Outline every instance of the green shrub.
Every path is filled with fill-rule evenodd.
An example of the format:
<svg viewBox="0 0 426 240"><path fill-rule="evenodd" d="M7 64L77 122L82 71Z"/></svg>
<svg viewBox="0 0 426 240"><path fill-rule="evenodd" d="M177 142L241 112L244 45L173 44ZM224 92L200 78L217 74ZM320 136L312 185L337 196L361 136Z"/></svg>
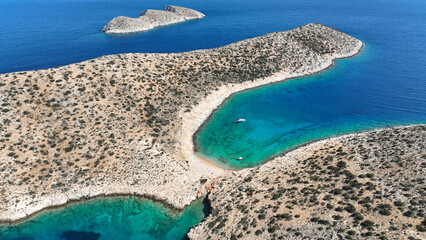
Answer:
<svg viewBox="0 0 426 240"><path fill-rule="evenodd" d="M374 222L370 220L368 220L361 222L361 223L360 225L364 228L370 228L374 226Z"/></svg>

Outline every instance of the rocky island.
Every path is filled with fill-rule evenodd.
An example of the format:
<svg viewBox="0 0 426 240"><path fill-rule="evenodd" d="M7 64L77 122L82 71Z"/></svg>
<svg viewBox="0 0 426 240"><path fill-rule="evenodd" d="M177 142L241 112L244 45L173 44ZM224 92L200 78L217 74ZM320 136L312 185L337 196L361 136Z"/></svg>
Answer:
<svg viewBox="0 0 426 240"><path fill-rule="evenodd" d="M0 221L6 222L24 218L47 207L61 205L70 201L105 195L123 194L138 195L156 199L180 209L205 192L203 184L227 171L197 157L194 153L192 136L215 108L234 92L320 71L332 65L335 59L353 56L362 49L362 42L335 29L319 24L309 24L289 31L272 33L213 49L171 54L149 54L143 53L110 55L79 63L51 69L0 74L0 151Z"/></svg>
<svg viewBox="0 0 426 240"><path fill-rule="evenodd" d="M272 33L213 49L171 54L117 54L52 69L0 74L0 223L7 223L22 220L44 209L98 196L121 195L134 195L158 200L175 209L182 209L197 197L208 195L213 210L209 217L189 233L191 239L265 238L290 239L316 236L320 239L363 238L425 238L424 192L426 130L424 126L417 126L378 130L319 141L297 149L255 168L238 171L224 170L198 157L194 152L193 135L214 109L233 93L255 87L318 72L331 66L335 59L354 56L362 49L362 42L335 29L319 24L309 24L292 30Z"/></svg>
<svg viewBox="0 0 426 240"><path fill-rule="evenodd" d="M141 13L138 18L133 18L121 16L115 18L108 23L101 31L105 33L131 33L144 31L152 29L158 27L172 24L182 22L187 20L198 19L205 17L205 15L198 11L187 8L169 5L164 8L164 10L154 10L148 9Z"/></svg>

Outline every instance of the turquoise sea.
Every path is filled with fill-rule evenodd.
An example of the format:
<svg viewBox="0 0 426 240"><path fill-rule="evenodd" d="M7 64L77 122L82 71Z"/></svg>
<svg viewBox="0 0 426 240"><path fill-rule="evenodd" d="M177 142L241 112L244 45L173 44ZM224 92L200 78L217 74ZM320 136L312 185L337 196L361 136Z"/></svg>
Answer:
<svg viewBox="0 0 426 240"><path fill-rule="evenodd" d="M286 10L281 9L286 16L295 14L295 7L309 21L319 22L332 26L361 40L366 44L360 55L349 59L338 60L334 67L320 74L296 79L236 94L213 114L209 121L196 136L197 150L201 156L207 157L226 168L237 169L255 166L277 155L308 142L344 134L391 126L426 123L426 1L297 1L298 3L286 5ZM236 124L232 123L236 118L246 118L247 122ZM313 4L300 6L301 2Z"/></svg>
<svg viewBox="0 0 426 240"><path fill-rule="evenodd" d="M117 240L121 239L134 240L138 240L142 239L151 240L184 239L190 227L200 222L206 215L209 207L203 203L203 199L199 199L195 201L182 212L175 212L157 203L144 199L133 197L109 197L107 198L98 198L86 202L76 203L57 209L44 211L26 221L10 226L0 226L0 239L5 240L57 240L61 239L66 240Z"/></svg>
<svg viewBox="0 0 426 240"><path fill-rule="evenodd" d="M238 169L257 165L271 157L306 142L346 133L396 125L426 123L426 0L360 0L356 1L338 0L216 0L209 1L183 0L175 1L147 0L0 0L0 73L54 67L86 60L108 54L131 52L177 52L216 47L275 31L284 31L312 22L318 22L335 28L362 40L366 45L361 54L353 58L338 61L334 67L320 74L288 81L236 94L217 111L195 138L199 154L209 157L225 167ZM178 239L184 237L189 228L202 219L204 207L196 203L182 213L174 213L163 206L146 200L127 198L107 199L89 201L42 213L18 225L0 227L0 239L116 239ZM207 14L206 18L159 28L148 32L125 35L107 35L97 31L115 16L123 15L136 17L147 8L160 9L169 4L193 8ZM242 116L248 120L244 124L234 124L230 122ZM244 157L243 161L236 161L237 157Z"/></svg>
<svg viewBox="0 0 426 240"><path fill-rule="evenodd" d="M383 58L373 44L367 43L362 52L354 58L338 60L333 68L315 75L294 79L236 94L217 111L213 114L209 121L196 136L197 149L200 155L211 159L225 168L239 169L256 166L274 156L306 143L343 134L399 125L405 125L426 123L426 96L425 77L411 77L398 72L404 66L394 66L398 69L387 68L386 77L378 75L384 69L376 70L377 64ZM241 117L245 118L247 122L235 124L234 120ZM389 88L388 84L392 85L394 89ZM237 160L240 156L244 160Z"/></svg>

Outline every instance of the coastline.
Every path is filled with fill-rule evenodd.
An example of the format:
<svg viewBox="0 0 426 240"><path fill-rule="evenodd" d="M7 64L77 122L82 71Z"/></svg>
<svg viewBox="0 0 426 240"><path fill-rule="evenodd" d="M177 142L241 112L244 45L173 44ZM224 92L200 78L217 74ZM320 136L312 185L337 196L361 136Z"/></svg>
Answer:
<svg viewBox="0 0 426 240"><path fill-rule="evenodd" d="M103 32L104 31L100 30L102 32L106 34L114 34L120 35L133 34L140 33L148 31L155 29L169 26L177 24L195 20L199 20L204 18L206 17L201 17L203 18L186 19L170 23L157 26L153 26L142 30L132 31L123 31L117 30L107 31Z"/></svg>
<svg viewBox="0 0 426 240"><path fill-rule="evenodd" d="M168 5L162 10L154 10L148 9L143 12L136 18L126 17L120 16L113 19L106 25L104 27L101 31L107 34L124 34L141 32L146 31L160 27L184 22L190 20L194 20L204 18L205 16L204 14L195 10L187 8L175 6Z"/></svg>
<svg viewBox="0 0 426 240"><path fill-rule="evenodd" d="M55 205L48 206L40 210L34 212L30 214L25 217L14 220L6 220L0 219L0 225L11 225L18 224L24 222L41 213L45 211L54 210L61 208L67 207L69 205L83 203L85 202L103 198L137 198L143 200L150 201L163 207L173 212L182 212L186 207L181 208L177 208L173 205L168 203L162 199L158 199L155 195L146 195L136 194L128 193L130 194L122 193L113 193L111 194L102 194L94 196L87 197L83 197L79 199L71 199L63 204ZM196 201L197 199L193 200Z"/></svg>
<svg viewBox="0 0 426 240"><path fill-rule="evenodd" d="M289 150L271 158L259 165L251 168L247 168L239 170L235 170L225 169L228 173L235 172L242 175L255 169L260 169L264 168L265 163L272 161L285 161L288 168L297 163L296 159L298 155L307 155L312 149L330 142L338 142L348 138L359 137L362 135L366 135L372 132L378 132L395 129L402 129L411 127L426 126L426 124L415 124L413 125L394 126L390 127L371 129L369 130L345 134L333 137L317 140L303 144ZM45 211L58 209L59 208L65 207L71 204L75 204L93 200L100 198L108 198L131 197L139 198L145 200L151 201L164 207L174 212L181 212L187 207L177 208L176 206L156 197L155 195L143 195L135 193L113 193L109 194L100 194L95 196L85 197L87 196L77 199L70 199L66 202L61 204L47 206L24 217L17 219L10 219L8 220L0 219L0 225L12 225L24 222L37 215ZM198 156L199 160L208 165L214 165L214 162L202 157ZM206 197L208 193L200 195L195 199ZM193 229L199 225L197 225L190 229ZM215 165L217 167L221 166Z"/></svg>
<svg viewBox="0 0 426 240"><path fill-rule="evenodd" d="M309 72L303 73L296 73L290 74L286 72L277 73L267 78L257 79L250 83L247 82L239 85L230 87L226 86L212 93L201 101L186 117L188 124L193 127L183 127L183 129L190 129L193 131L185 134L181 141L185 143L185 139L191 139L192 153L196 158L200 157L196 153L198 149L196 142L196 136L210 120L214 113L224 105L231 98L236 94L251 90L286 81L307 76L318 74L332 68L337 60L353 57L361 53L361 52L365 45L360 41L356 49L348 54L334 57L324 62L315 69ZM278 156L283 155L280 154L267 159L262 164ZM214 163L214 159L208 159L208 161ZM187 152L190 150L186 149L182 150ZM230 170L240 170L238 169L227 169ZM190 138L186 137L191 134ZM195 131L192 129L196 128Z"/></svg>
<svg viewBox="0 0 426 240"><path fill-rule="evenodd" d="M294 149L263 164L219 177L209 196L214 213L204 222L192 228L189 234L190 239L205 239L208 235L213 238L230 236L240 229L240 218L257 219L255 226L247 224L247 229L241 233L243 239L270 239L275 233L288 237L283 239L303 239L307 237L322 237L328 239L338 239L340 229L353 230L355 239L364 237L365 226L352 224L354 215L340 211L338 206L354 206L363 216L362 220L374 222L375 226L368 231L383 232L391 226L397 227L396 231L386 231L386 235L394 239L410 236L423 239L425 235L421 229L422 219L413 215L403 214L413 206L418 206L416 200L423 199L424 182L420 182L408 190L403 186L424 176L424 164L426 124L414 124L416 125L397 126L386 128L378 128L356 133L350 133L316 141ZM369 184L375 188L357 188L362 196L353 199L346 196L351 189L343 187L348 184L348 178L362 185ZM377 206L390 205L398 201L406 203L403 208L389 207L389 213L380 212ZM311 221L315 217L331 222L339 214L340 218L337 224L327 224L331 228L320 228L324 222ZM364 203L358 200L376 195L368 209L363 208ZM288 235L288 226L304 235ZM228 208L232 204L246 206L247 211L242 211L238 208ZM255 231L270 228L272 224L276 224L276 231ZM276 214L288 214L286 219L278 219ZM314 195L319 203L312 203L310 195ZM226 214L226 221L215 219ZM293 200L304 198L308 200L305 202ZM222 224L218 232L217 222ZM263 215L259 220L259 210ZM286 228L282 228L280 224L285 224ZM240 194L241 198L235 198Z"/></svg>
<svg viewBox="0 0 426 240"><path fill-rule="evenodd" d="M277 158L283 157L289 153L315 143L330 140L339 140L339 138L349 137L354 136L356 136L360 134L366 134L373 131L381 131L393 129L400 129L409 127L426 126L426 124L409 124L405 125L397 125L385 127L374 128L366 130L362 130L353 132L346 133L328 137L310 141L289 149L271 157L265 160L261 165L273 160Z"/></svg>
<svg viewBox="0 0 426 240"><path fill-rule="evenodd" d="M141 70L139 65L145 64L146 70L154 72L159 70L155 63L167 65L166 71L174 66L164 61L172 59L179 68L172 68L176 72L183 69L179 63L197 63L193 66L211 66L209 61L226 57L223 65L215 66L215 70L226 69L234 59L245 60L244 56L238 56L239 51L245 50L247 46L252 48L252 52L259 55L257 59L263 59L263 54L270 54L259 50L268 50L280 57L287 40L294 49L284 58L276 58L275 62L281 71L273 73L270 68L265 68L264 61L253 63L259 72L252 72L250 68L244 73L225 72L225 78L218 83L213 82L210 88L204 89L205 96L196 93L198 89L190 89L186 94L196 102L188 112L183 106L191 102L178 103L175 107L181 108L171 119L177 124L172 127L168 126L173 138L159 140L166 140L164 144L148 134L154 131L138 121L136 130L125 129L119 132L124 139L115 141L112 149L120 150L127 158L105 158L99 167L86 165L81 168L84 174L87 169L89 177L80 182L72 182L72 177L80 173L66 169L71 176L66 179L50 178L42 183L48 187L40 190L34 185L20 182L9 184L7 180L21 179L17 176L6 176L3 185L5 191L3 205L0 205L0 222L18 221L53 206L63 206L69 202L82 201L95 197L118 195L123 196L142 196L156 200L177 209L182 209L198 197L206 194L205 184L200 184L200 179L212 180L228 171L207 161L201 160L196 156L193 138L202 125L225 100L237 92L324 71L333 65L336 59L354 56L360 52L363 46L362 42L331 28L318 24L309 24L299 28L283 32L276 32L259 37L240 41L232 44L214 49L198 50L192 52L169 54L126 54L112 55L52 69L5 74L5 79L19 76L18 81L31 80L31 74L38 75L37 79L48 82L50 78L62 79L64 73L72 73L70 83L74 79L80 79L76 87L87 79L78 77L85 73L95 77L86 83L96 86L94 80L112 80L116 72L120 72L118 66L122 66L126 73L131 73L134 68ZM291 38L306 34L313 39L313 44L321 45L326 51L331 47L338 48L330 53L315 52L308 46ZM275 43L277 41L282 44L272 49L252 47L261 42ZM286 57L302 65L298 68L284 68L281 64L287 63ZM87 118L92 127L88 130L78 125L78 130L86 130L85 136L91 136L89 130L98 128L94 119ZM8 164L21 164L4 153L0 157ZM80 101L81 97L93 97L86 92L79 89L74 100ZM64 161L69 163L68 158L77 158L81 151L72 149L75 155L65 154ZM330 38L316 43L314 34L322 34ZM71 108L64 104L63 110L68 114L74 114L76 108ZM217 80L212 72L209 78L204 79L205 84ZM65 187L51 188L59 180L64 182ZM124 84L130 83L129 75L117 75L125 79ZM314 53L315 58L304 58L303 54ZM207 57L208 62L199 63L198 57ZM114 68L108 65L115 61L121 64ZM86 143L95 148L99 146L93 141ZM60 175L54 164L50 170ZM135 76L145 76L143 71L136 72ZM1 117L15 116L12 111ZM117 114L122 114L121 109L112 109ZM112 122L118 126L126 126L121 122ZM124 116L133 116L125 112L123 119L131 121ZM91 111L96 112L97 108L97 104ZM64 95L62 99L67 99L70 95ZM133 137L140 140L132 142ZM49 129L52 124L41 130ZM29 194L36 189L35 195ZM235 76L236 80L227 80ZM128 91L121 93L132 94ZM81 116L92 117L86 114ZM81 162L72 162L76 165ZM149 92L158 95L157 92Z"/></svg>
<svg viewBox="0 0 426 240"><path fill-rule="evenodd" d="M269 78L255 80L252 84L248 83L241 84L241 86L236 86L232 89L224 88L209 95L206 99L217 99L213 104L210 100L201 101L198 106L206 111L200 116L206 116L202 122L197 128L190 139L192 139L193 158L189 159L196 159L200 164L217 169L220 171L238 171L243 169L227 169L215 163L215 161L206 157L202 157L196 154L196 145L194 140L197 134L209 120L212 116L214 112L218 110L229 99L234 95L242 92L293 79L303 77L320 73L329 69L333 66L336 60L352 57L358 55L362 50L364 45L361 41L359 46L354 52L344 56L334 58L329 62L324 62L324 67L320 65L317 71L313 71L309 73L297 74L279 73L274 75ZM187 205L179 208L174 205L169 203L163 199L159 198L155 195L131 193L111 193L109 194L102 194L91 196L85 196L79 199L70 199L66 202L61 204L47 206L30 214L23 218L12 220L14 219L6 220L0 219L0 224L11 224L24 221L44 211L63 207L73 203L83 202L102 197L133 197L144 198L161 204L170 209L177 211L182 211ZM263 163L284 155L287 153L302 147L321 140L311 142L307 143L273 157L269 158ZM187 121L192 119L196 119L195 115L199 116L196 109L195 112L191 111L193 115L187 117ZM210 108L204 108L206 104ZM183 129L188 129L184 127Z"/></svg>

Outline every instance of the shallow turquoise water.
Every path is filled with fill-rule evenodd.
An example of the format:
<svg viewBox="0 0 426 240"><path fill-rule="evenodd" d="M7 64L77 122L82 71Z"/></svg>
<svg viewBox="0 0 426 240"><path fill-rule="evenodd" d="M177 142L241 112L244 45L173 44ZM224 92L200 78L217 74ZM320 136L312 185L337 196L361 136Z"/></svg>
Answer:
<svg viewBox="0 0 426 240"><path fill-rule="evenodd" d="M336 66L319 75L289 81L236 95L219 110L211 121L197 137L200 152L209 157L226 159L228 163L216 162L230 168L242 168L256 165L270 157L296 146L313 140L345 133L392 125L426 123L426 0L360 0L356 1L338 0L223 0L202 1L186 0L175 2L160 0L0 0L0 73L54 67L90 59L108 54L135 52L177 52L216 47L275 31L284 31L312 22L318 22L335 28L364 41L367 45L362 54L354 58L338 61ZM0 229L0 239L59 239L64 232L74 231L65 236L81 239L82 230L88 232L86 236L94 238L99 234L100 239L178 239L185 235L189 228L201 220L202 208L195 205L181 214L174 214L158 205L130 198L127 202L108 199L91 201L75 205L74 214L65 209L45 212L17 226ZM136 16L148 8L160 9L168 4L175 4L200 10L208 16L204 19L163 27L152 31L126 35L107 35L97 31L115 16ZM236 125L230 123L242 115L249 120L245 123ZM245 157L245 161L234 161L239 156Z"/></svg>
<svg viewBox="0 0 426 240"><path fill-rule="evenodd" d="M196 136L197 149L200 155L210 158L224 167L238 169L255 166L278 154L305 143L342 134L349 133L390 126L422 123L426 123L426 90L421 79L414 79L413 83L400 81L408 77L393 76L391 80L387 76L373 75L372 72L378 72L371 63L379 60L378 50L367 44L361 54L349 59L338 60L333 68L319 74L287 81L236 94L217 111L212 116L209 121ZM247 118L247 122L235 124L234 120L241 117ZM419 89L413 85L416 81L420 84ZM244 160L237 160L240 156ZM386 71L395 72L390 69Z"/></svg>
<svg viewBox="0 0 426 240"><path fill-rule="evenodd" d="M117 197L113 198L101 198L79 203L72 204L58 209L44 211L28 220L18 224L10 226L0 225L0 240L56 240L60 239L69 240L113 240L126 239L131 240L142 239L151 240L174 239L181 239L185 238L186 234L192 226L198 223L204 218L206 210L202 199L196 200L182 212L174 212L160 204L155 203L149 200L132 197Z"/></svg>

